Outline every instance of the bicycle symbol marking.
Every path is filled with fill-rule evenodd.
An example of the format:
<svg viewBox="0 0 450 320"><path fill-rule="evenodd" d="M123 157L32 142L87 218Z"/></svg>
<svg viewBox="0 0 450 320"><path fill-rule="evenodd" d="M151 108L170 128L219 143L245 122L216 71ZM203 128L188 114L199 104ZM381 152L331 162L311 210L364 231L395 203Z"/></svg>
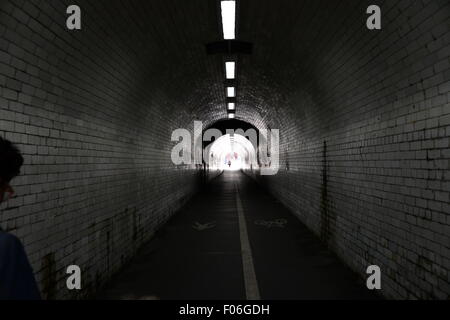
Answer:
<svg viewBox="0 0 450 320"><path fill-rule="evenodd" d="M277 219L275 220L270 221L262 220L257 220L254 222L255 224L256 225L268 228L268 229L273 228L285 228L288 222L286 219Z"/></svg>

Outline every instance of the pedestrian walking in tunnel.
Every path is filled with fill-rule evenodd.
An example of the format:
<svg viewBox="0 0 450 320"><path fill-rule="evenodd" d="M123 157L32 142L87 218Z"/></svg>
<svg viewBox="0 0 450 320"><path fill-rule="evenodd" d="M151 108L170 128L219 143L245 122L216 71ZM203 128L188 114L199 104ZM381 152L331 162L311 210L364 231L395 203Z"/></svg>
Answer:
<svg viewBox="0 0 450 320"><path fill-rule="evenodd" d="M23 246L21 242L17 237L2 230L0 225L0 300L36 300L40 299L40 294L35 279L34 274L29 262ZM0 204L14 196L15 192L11 184L12 179L20 174L20 169L23 163L23 158L18 150L11 142L0 137Z"/></svg>

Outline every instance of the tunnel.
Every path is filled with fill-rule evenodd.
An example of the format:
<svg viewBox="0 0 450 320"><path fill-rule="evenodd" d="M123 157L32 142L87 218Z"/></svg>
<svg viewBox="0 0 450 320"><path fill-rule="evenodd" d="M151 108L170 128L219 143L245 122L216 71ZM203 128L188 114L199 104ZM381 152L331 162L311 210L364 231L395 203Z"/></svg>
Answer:
<svg viewBox="0 0 450 320"><path fill-rule="evenodd" d="M0 205L0 228L22 241L42 299L54 300L111 299L131 300L172 299L231 299L238 300L293 299L450 300L450 3L446 0L419 1L355 0L337 1L313 0L95 0L0 0L0 136L16 145L24 159L20 174L10 182L16 195ZM69 288L70 267L76 267L81 277L80 287ZM226 29L226 21L234 21L232 29Z"/></svg>

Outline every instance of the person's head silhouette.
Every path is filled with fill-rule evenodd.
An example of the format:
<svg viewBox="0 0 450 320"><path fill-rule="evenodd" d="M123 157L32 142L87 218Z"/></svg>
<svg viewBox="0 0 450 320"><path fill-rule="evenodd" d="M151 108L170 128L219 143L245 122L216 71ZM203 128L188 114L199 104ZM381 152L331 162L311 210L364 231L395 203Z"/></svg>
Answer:
<svg viewBox="0 0 450 320"><path fill-rule="evenodd" d="M14 195L14 190L11 186L10 183L13 178L20 174L20 169L24 161L22 156L17 148L11 142L0 137L0 203L5 199L5 195L8 195L9 198Z"/></svg>

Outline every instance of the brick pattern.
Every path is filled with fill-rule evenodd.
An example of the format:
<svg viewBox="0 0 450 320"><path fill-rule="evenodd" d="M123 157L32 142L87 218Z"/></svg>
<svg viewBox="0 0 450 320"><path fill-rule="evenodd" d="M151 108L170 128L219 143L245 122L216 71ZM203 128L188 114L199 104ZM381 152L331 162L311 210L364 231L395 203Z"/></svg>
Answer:
<svg viewBox="0 0 450 320"><path fill-rule="evenodd" d="M81 1L83 24L83 31L68 32L65 25L67 1L15 1L2 1L0 8L0 135L16 143L24 154L25 162L21 176L13 181L18 197L1 206L0 223L4 229L18 236L24 243L44 298L80 298L91 294L130 259L134 253L196 190L200 176L195 166L174 167L170 160L172 130L192 124L195 116L182 111L179 100L168 98L166 89L170 84L170 79L163 72L164 64L159 60L153 61L136 53L124 37L128 19L116 26L113 22L113 14L96 15L102 8L109 10L104 2ZM82 272L82 292L68 291L66 287L66 267L72 264L80 265ZM178 107L181 114L174 115Z"/></svg>
<svg viewBox="0 0 450 320"><path fill-rule="evenodd" d="M0 9L0 134L18 144L25 156L23 175L14 181L19 197L10 202L0 216L0 224L23 239L44 296L50 298L78 298L77 293L65 291L65 266L78 263L83 270L84 295L93 292L127 261L138 247L195 191L199 175L195 167L173 167L169 161L171 148L170 135L174 128L192 128L193 119L203 120L207 125L226 116L222 58L206 55L203 44L219 39L217 7L213 1L139 0L77 1L83 10L83 31L69 33L65 28L65 10L71 2L64 0L3 0ZM281 168L278 175L261 180L349 265L364 277L367 265L378 264L383 272L383 294L390 298L450 298L449 142L450 132L450 5L447 0L378 1L383 11L383 31L369 32L365 27L365 10L372 1L323 1L259 0L239 2L239 38L255 43L253 55L238 57L237 118L248 121L259 128L279 128L281 132Z"/></svg>
<svg viewBox="0 0 450 320"><path fill-rule="evenodd" d="M278 32L271 36L285 46L278 48L279 61L269 58L275 71L270 72L258 67L259 58L248 58L248 74L261 72L259 78L274 79L274 86L256 80L257 76L248 76L248 89L256 95L271 87L271 94L265 94L263 109L277 109L264 119L270 128L281 128L281 168L278 175L259 179L290 208L336 252L342 260L366 279L365 269L374 263L382 268L382 294L389 298L426 299L450 299L450 21L450 3L446 1L382 1L383 31L370 32L365 28L364 13L369 2L360 1L353 9L341 2L312 16L306 4L296 20L318 33L305 33L298 24L284 39ZM256 18L266 23L269 30L272 15ZM278 21L280 31L286 25ZM255 30L255 25L249 25L248 30Z"/></svg>

